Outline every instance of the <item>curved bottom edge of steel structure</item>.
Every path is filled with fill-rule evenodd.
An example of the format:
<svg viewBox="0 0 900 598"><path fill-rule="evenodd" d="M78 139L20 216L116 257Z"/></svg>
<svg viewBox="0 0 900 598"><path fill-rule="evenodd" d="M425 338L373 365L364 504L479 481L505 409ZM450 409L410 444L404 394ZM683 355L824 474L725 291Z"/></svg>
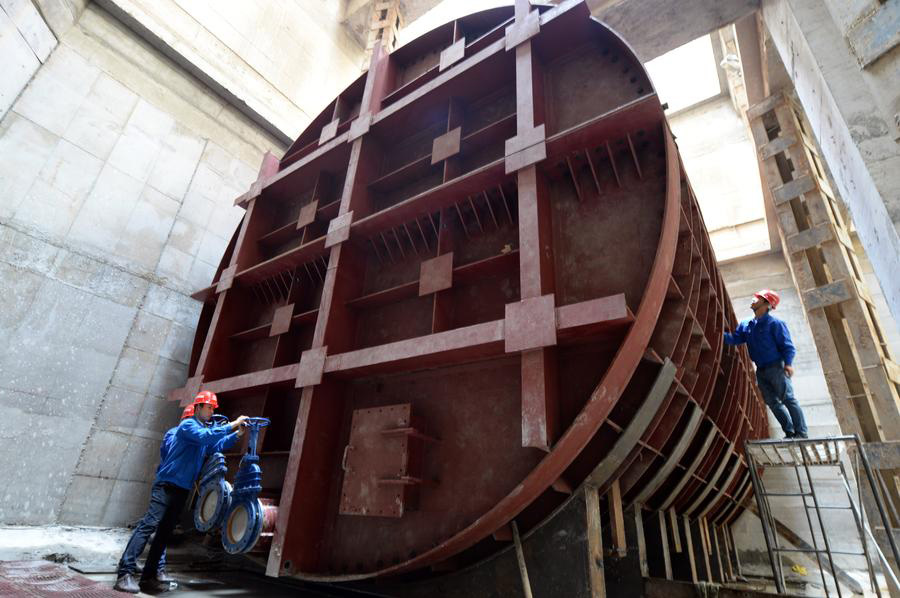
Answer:
<svg viewBox="0 0 900 598"><path fill-rule="evenodd" d="M476 521L433 549L393 566L361 574L325 575L308 572L292 572L290 576L309 581L345 582L406 573L436 564L465 550L505 526L553 484L588 444L612 410L642 359L646 359L651 340L670 287L677 253L685 247L690 251L698 249L691 244L679 246L679 236L685 225L685 208L700 214L691 193L682 198L683 175L676 147L668 127L664 125L667 171L665 206L659 246L638 312L613 362L580 413L547 455L516 488ZM656 494L672 479L678 481L658 505L666 508L693 498L678 511L689 516L705 517L716 523L732 522L739 514L750 489L749 474L740 449L744 439L767 434L767 423L754 390L747 385L746 376L736 383L741 391L740 399L750 405L756 399L758 408L747 417L731 419L739 428L734 444L714 424L701 440L696 434L705 412L700 405L689 401L690 416L664 466L641 487L628 489L629 504L637 502L650 507ZM653 409L651 427L640 427L641 417L631 428L631 439L624 438L625 446L617 446L583 483L605 488L626 471L641 449L640 439L651 436L664 413ZM694 440L707 449L716 435L726 441L726 457L717 464L714 476L708 480L695 480L693 492L688 492L688 484L704 461L710 461L710 453L701 449L681 472L679 463ZM667 359L660 366L659 384L651 392L657 402L645 406L661 408L662 398L678 392L674 364ZM579 493L575 492L540 523L526 532L526 536L553 519ZM746 356L738 354L732 369L747 368ZM681 236L694 240L693 233L685 232ZM738 405L734 413L742 413L744 406ZM725 289L718 278L719 293ZM713 392L709 383L707 396ZM726 384L735 383L733 376Z"/></svg>

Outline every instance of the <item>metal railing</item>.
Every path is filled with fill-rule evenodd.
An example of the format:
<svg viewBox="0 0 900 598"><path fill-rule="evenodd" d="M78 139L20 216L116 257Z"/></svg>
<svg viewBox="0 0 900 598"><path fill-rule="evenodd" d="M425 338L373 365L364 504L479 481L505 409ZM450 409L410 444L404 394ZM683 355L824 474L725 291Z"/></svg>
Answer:
<svg viewBox="0 0 900 598"><path fill-rule="evenodd" d="M868 537L882 564L885 574L896 589L900 590L900 584L867 523L860 505L854 499L842 458L851 447L862 462L862 472L857 472L859 483L868 482L880 520L886 531L894 561L900 563L900 556L879 484L862 444L856 435L821 438L753 441L745 443L745 451L777 591L785 594L785 583L781 556L786 553L814 554L818 565L826 597L830 595L826 578L826 566L833 579L838 598L843 596L834 559L835 555L864 557L872 587L879 598L881 594L870 553ZM779 543L770 497L797 497L802 501L803 509L810 532L812 548L786 548ZM821 513L827 510L847 510L851 512L857 529L861 551L834 550ZM824 467L837 468L849 504L822 504L820 494L814 482L811 469ZM798 492L767 492L760 472L766 468L792 468L797 482Z"/></svg>

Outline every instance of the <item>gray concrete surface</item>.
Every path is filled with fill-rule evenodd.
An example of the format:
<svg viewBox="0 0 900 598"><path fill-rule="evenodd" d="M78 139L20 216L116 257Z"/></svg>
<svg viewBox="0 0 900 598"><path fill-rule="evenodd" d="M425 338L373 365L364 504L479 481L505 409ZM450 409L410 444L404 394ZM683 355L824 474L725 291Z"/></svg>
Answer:
<svg viewBox="0 0 900 598"><path fill-rule="evenodd" d="M224 552L204 547L199 543L187 541L180 534L167 550L168 569L179 584L177 590L165 595L174 596L209 597L217 596L272 597L302 596L307 597L332 596L376 596L381 594L304 583L294 580L265 578L262 565L242 558L223 557ZM131 534L130 529L120 528L73 526L0 526L0 561L50 561L63 564L78 574L112 587L116 580L115 570L117 562ZM151 596L143 593L139 596Z"/></svg>
<svg viewBox="0 0 900 598"><path fill-rule="evenodd" d="M730 97L725 94L670 116L669 122L677 141L685 169L698 200L717 260L724 261L768 251L770 247L760 178L757 170L755 148L745 123L735 110Z"/></svg>
<svg viewBox="0 0 900 598"><path fill-rule="evenodd" d="M30 0L4 0L0 5L0 54L3 58L5 67L0 82L0 119L4 116L36 71L47 59L57 44L57 39Z"/></svg>
<svg viewBox="0 0 900 598"><path fill-rule="evenodd" d="M896 121L900 112L900 48L895 48L866 69L862 68L853 53L845 32L849 15L876 9L872 2L821 2L817 0L763 0L761 13L777 52L786 68L836 183L838 192L848 207L862 243L884 290L887 304L895 320L900 320L900 209L900 148ZM881 27L896 29L896 22L885 18ZM886 112L888 102L895 113ZM828 7L840 16L834 19Z"/></svg>
<svg viewBox="0 0 900 598"><path fill-rule="evenodd" d="M0 310L0 405L5 423L0 434L5 447L15 447L0 465L0 477L7 481L0 493L0 521L7 523L77 522L83 524L123 525L144 511L162 431L177 421L177 408L162 399L169 390L184 383L199 306L188 294L207 285L243 211L231 204L254 179L263 151L282 148L183 71L134 36L93 4L69 30L0 122L0 284L6 292Z"/></svg>
<svg viewBox="0 0 900 598"><path fill-rule="evenodd" d="M286 140L292 140L334 99L334 95L355 80L362 72L365 48L341 22L345 2L187 2L183 0L100 0L101 4L133 25L134 30L224 94L232 96L236 105L244 107L261 128L267 128ZM367 29L371 8L370 4L365 12Z"/></svg>

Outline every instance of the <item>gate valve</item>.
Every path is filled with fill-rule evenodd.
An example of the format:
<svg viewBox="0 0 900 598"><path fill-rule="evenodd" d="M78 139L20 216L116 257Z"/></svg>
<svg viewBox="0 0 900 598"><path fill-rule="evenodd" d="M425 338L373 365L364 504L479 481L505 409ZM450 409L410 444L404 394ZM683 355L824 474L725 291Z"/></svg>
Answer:
<svg viewBox="0 0 900 598"><path fill-rule="evenodd" d="M269 418L253 417L245 420L244 425L249 429L248 450L242 458L235 480L231 504L223 523L222 536L223 547L230 554L244 553L250 551L259 539L263 529L265 507L258 497L262 489L262 471L258 464L257 444L260 429L270 424Z"/></svg>
<svg viewBox="0 0 900 598"><path fill-rule="evenodd" d="M208 456L201 470L198 482L199 491L193 514L195 529L204 533L221 526L231 505L232 485L225 479L227 468L225 456L219 451ZM221 414L214 414L207 423L210 428L230 424L229 418Z"/></svg>

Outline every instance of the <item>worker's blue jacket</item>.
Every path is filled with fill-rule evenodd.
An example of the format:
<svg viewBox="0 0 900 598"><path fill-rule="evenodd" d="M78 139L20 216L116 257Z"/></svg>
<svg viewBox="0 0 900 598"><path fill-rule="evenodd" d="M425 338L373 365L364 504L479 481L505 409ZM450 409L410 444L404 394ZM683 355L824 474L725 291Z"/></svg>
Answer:
<svg viewBox="0 0 900 598"><path fill-rule="evenodd" d="M157 470L157 474L158 474L175 438L179 426L175 426L166 432L160 446L160 455L159 464ZM234 444L233 441L226 446L214 447L207 451L207 455L225 450ZM224 444L225 440L219 441Z"/></svg>
<svg viewBox="0 0 900 598"><path fill-rule="evenodd" d="M225 450L234 445L238 437L237 432L231 432L229 426L221 426L207 427L193 416L182 421L179 426L166 433L174 432L166 449L165 437L161 449L161 459L156 478L156 482L168 482L185 489L191 489L207 455Z"/></svg>
<svg viewBox="0 0 900 598"><path fill-rule="evenodd" d="M750 356L759 369L782 362L786 365L791 365L796 352L787 327L784 322L767 313L761 317L743 321L738 326L733 333L725 332L724 337L725 342L730 345L747 344Z"/></svg>
<svg viewBox="0 0 900 598"><path fill-rule="evenodd" d="M157 476L158 476L175 436L178 426L169 429L165 434L160 446L160 458L157 470Z"/></svg>

